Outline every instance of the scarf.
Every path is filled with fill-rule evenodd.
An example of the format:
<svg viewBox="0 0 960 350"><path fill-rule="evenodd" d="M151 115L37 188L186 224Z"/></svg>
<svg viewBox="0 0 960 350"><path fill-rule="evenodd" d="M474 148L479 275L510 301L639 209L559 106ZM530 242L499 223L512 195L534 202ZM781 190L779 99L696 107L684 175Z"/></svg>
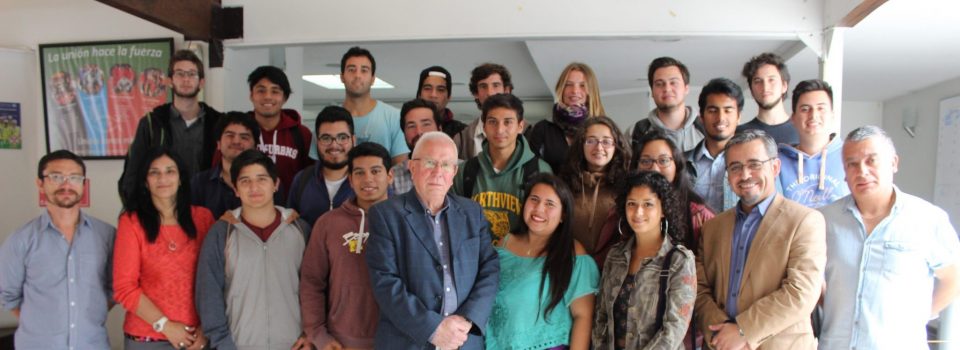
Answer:
<svg viewBox="0 0 960 350"><path fill-rule="evenodd" d="M559 126L564 132L565 136L570 137L574 137L579 129L579 126L588 118L588 108L586 105L574 106L563 106L559 103L555 103L553 114L553 122Z"/></svg>

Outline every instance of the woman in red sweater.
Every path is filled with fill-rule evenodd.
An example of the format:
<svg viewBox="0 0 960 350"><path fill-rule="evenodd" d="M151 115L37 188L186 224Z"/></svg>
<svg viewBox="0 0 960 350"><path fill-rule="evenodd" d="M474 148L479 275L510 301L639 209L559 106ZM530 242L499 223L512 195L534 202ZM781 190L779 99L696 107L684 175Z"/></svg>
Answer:
<svg viewBox="0 0 960 350"><path fill-rule="evenodd" d="M169 150L155 149L147 153L137 168L135 190L125 201L126 205L119 219L114 251L113 272L114 298L127 310L123 328L125 335L124 349L205 349L207 341L199 326L199 321L194 302L194 284L197 260L202 240L214 222L212 215L207 209L190 205L189 178L179 157Z"/></svg>

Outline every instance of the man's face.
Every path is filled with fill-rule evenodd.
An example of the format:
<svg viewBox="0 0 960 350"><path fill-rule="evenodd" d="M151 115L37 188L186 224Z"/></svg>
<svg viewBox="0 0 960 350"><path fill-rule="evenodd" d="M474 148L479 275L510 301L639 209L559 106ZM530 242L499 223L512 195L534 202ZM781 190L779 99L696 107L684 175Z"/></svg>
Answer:
<svg viewBox="0 0 960 350"><path fill-rule="evenodd" d="M436 104L440 110L444 110L446 108L450 98L446 84L446 80L442 77L427 75L419 92L419 97L425 100L430 101Z"/></svg>
<svg viewBox="0 0 960 350"><path fill-rule="evenodd" d="M780 161L775 157L771 158L767 155L762 140L754 140L730 147L725 154L728 180L733 191L740 199L742 204L751 208L775 192L775 179L780 170Z"/></svg>
<svg viewBox="0 0 960 350"><path fill-rule="evenodd" d="M263 166L259 164L251 164L242 168L235 184L237 197L239 197L243 206L249 208L261 208L273 206L273 194L279 189L279 181L274 180Z"/></svg>
<svg viewBox="0 0 960 350"><path fill-rule="evenodd" d="M709 94L706 99L706 104L704 112L701 116L707 136L717 142L729 140L734 134L739 123L740 115L736 100L725 94Z"/></svg>
<svg viewBox="0 0 960 350"><path fill-rule="evenodd" d="M192 98L197 96L203 84L204 80L199 78L198 68L193 62L185 60L175 62L174 67L172 81L174 95L186 98Z"/></svg>
<svg viewBox="0 0 960 350"><path fill-rule="evenodd" d="M58 159L47 163L43 172L44 178L36 180L36 185L45 197L48 205L66 209L71 208L78 204L83 196L85 180L78 183L69 180L69 177L83 176L83 170L81 166L73 160L65 159ZM49 177L59 175L67 178L62 184L58 184Z"/></svg>
<svg viewBox="0 0 960 350"><path fill-rule="evenodd" d="M775 65L765 64L759 67L750 82L750 87L753 98L757 101L760 109L767 110L771 109L781 103L784 95L788 88L788 83L783 81L779 71Z"/></svg>
<svg viewBox="0 0 960 350"><path fill-rule="evenodd" d="M491 150L502 149L508 149L516 146L517 139L524 129L524 123L518 117L516 111L506 108L495 108L489 111L483 124L483 130Z"/></svg>
<svg viewBox="0 0 960 350"><path fill-rule="evenodd" d="M323 167L330 169L343 169L347 164L347 154L353 147L355 140L354 136L350 133L349 126L346 122L340 121L329 123L321 123L317 131L318 150L322 163Z"/></svg>
<svg viewBox="0 0 960 350"><path fill-rule="evenodd" d="M405 139L409 149L413 149L419 139L424 133L432 131L439 131L438 126L435 122L433 111L428 108L417 108L410 110L404 118L405 121L403 129Z"/></svg>
<svg viewBox="0 0 960 350"><path fill-rule="evenodd" d="M233 123L227 126L222 133L217 145L223 157L231 162L234 159L241 153L246 150L251 149L255 146L255 142L252 131L242 124Z"/></svg>
<svg viewBox="0 0 960 350"><path fill-rule="evenodd" d="M375 156L363 156L355 158L352 162L353 168L349 176L350 184L358 200L368 203L375 203L386 199L388 186L392 181L392 176L383 163L383 159Z"/></svg>
<svg viewBox="0 0 960 350"><path fill-rule="evenodd" d="M497 73L493 73L485 79L478 81L477 86L477 92L474 96L481 106L489 96L502 93L510 93L512 89L505 87L500 75Z"/></svg>
<svg viewBox="0 0 960 350"><path fill-rule="evenodd" d="M853 196L858 199L872 194L887 195L892 191L894 174L898 171L898 158L895 154L893 149L878 136L874 136L860 141L848 141L844 143L842 151L846 178L845 179Z"/></svg>
<svg viewBox="0 0 960 350"><path fill-rule="evenodd" d="M453 179L457 172L457 153L456 146L443 139L427 139L425 144L418 148L409 166L412 181L417 194L426 200L438 200L444 197L452 185ZM429 163L433 163L434 167L430 170Z"/></svg>
<svg viewBox="0 0 960 350"><path fill-rule="evenodd" d="M254 112L257 116L270 118L279 116L283 105L287 101L282 89L279 85L272 82L267 78L263 78L254 85L250 95L250 99L253 105Z"/></svg>
<svg viewBox="0 0 960 350"><path fill-rule="evenodd" d="M819 90L801 94L798 98L796 110L792 116L791 120L800 137L829 133L833 124L833 119L832 104L828 95L825 91Z"/></svg>
<svg viewBox="0 0 960 350"><path fill-rule="evenodd" d="M371 87L374 81L374 76L371 61L365 56L353 56L346 60L341 78L348 96L353 97L360 97L369 95Z"/></svg>
<svg viewBox="0 0 960 350"><path fill-rule="evenodd" d="M688 85L684 82L681 70L676 66L667 66L656 69L653 76L652 89L652 96L658 109L672 109L676 107L682 107L685 99L689 91Z"/></svg>

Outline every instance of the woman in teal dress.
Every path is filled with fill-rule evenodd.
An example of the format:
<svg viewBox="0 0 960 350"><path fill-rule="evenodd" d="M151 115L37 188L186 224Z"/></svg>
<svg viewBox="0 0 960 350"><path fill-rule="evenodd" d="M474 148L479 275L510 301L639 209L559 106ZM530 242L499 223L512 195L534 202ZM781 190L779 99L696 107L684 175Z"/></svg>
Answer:
<svg viewBox="0 0 960 350"><path fill-rule="evenodd" d="M573 239L570 225L573 208L572 194L568 186L552 174L539 174L531 179L526 191L523 209L523 223L519 232L508 234L496 248L500 261L500 282L492 313L487 326L486 349L570 349L581 350L589 348L595 295L599 280L599 271L594 261L581 245Z"/></svg>

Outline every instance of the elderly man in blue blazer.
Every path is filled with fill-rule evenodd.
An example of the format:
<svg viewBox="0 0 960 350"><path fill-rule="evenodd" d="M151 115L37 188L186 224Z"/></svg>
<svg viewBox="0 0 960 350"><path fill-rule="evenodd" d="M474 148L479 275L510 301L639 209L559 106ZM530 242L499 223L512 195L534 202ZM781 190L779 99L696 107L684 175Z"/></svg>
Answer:
<svg viewBox="0 0 960 350"><path fill-rule="evenodd" d="M423 135L415 146L409 167L414 190L375 205L369 212L370 233L366 255L374 296L380 308L380 317L375 338L375 349L483 349L482 337L498 287L499 261L491 243L490 229L480 206L474 201L447 193L457 170L457 149L451 138L442 132L430 132Z"/></svg>

